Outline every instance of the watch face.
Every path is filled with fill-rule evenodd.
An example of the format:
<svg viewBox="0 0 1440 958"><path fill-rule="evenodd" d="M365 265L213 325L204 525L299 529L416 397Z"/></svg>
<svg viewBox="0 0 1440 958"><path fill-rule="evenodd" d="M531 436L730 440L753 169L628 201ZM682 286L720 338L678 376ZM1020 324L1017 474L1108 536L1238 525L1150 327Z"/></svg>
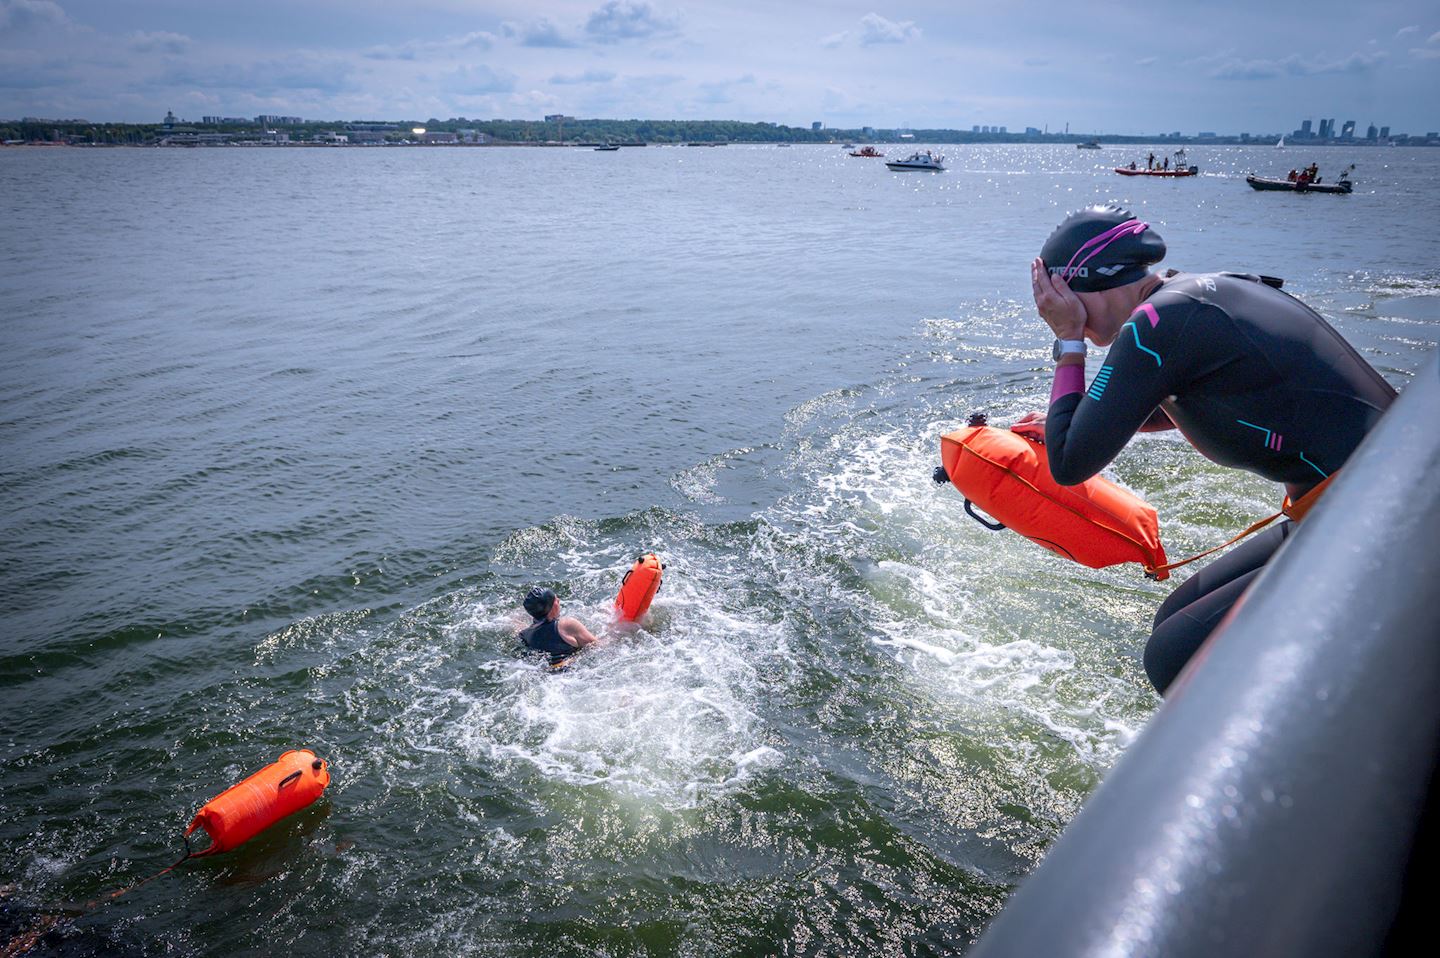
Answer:
<svg viewBox="0 0 1440 958"><path fill-rule="evenodd" d="M1055 338L1052 349L1052 356L1053 360L1058 362L1062 355L1062 344L1060 338Z"/></svg>

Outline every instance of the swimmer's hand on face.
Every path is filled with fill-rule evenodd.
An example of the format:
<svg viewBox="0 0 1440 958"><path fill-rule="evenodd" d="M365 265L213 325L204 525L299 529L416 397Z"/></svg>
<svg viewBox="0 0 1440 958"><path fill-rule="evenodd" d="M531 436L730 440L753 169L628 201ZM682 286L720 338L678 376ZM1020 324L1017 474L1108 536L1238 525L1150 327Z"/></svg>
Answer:
<svg viewBox="0 0 1440 958"><path fill-rule="evenodd" d="M1050 328L1056 337L1062 340L1079 340L1083 338L1087 319L1085 307L1075 292L1070 289L1068 283L1057 275L1049 272L1041 258L1036 257L1031 264L1032 292L1038 313Z"/></svg>

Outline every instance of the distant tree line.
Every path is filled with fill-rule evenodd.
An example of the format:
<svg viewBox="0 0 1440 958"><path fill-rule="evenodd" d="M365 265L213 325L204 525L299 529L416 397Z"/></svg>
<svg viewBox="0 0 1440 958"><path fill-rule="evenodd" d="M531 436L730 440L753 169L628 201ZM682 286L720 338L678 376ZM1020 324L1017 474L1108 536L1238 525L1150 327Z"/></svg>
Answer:
<svg viewBox="0 0 1440 958"><path fill-rule="evenodd" d="M714 120L631 120L565 118L560 120L484 120L462 118L394 121L310 121L278 128L293 141L306 141L324 134L345 133L352 128L381 132L386 141L397 142L413 138L412 129L419 126L430 132L477 131L496 143L688 143L829 143L892 143L909 141L932 144L1001 143L1075 143L1094 139L1111 145L1161 142L1229 144L1267 142L1260 138L1214 137L1092 135L1081 133L985 133L952 129L815 129L769 123ZM0 140L31 142L86 143L101 145L147 145L173 134L228 133L240 138L257 137L266 129L257 123L207 124L185 123L167 127L162 124L95 123L60 120L34 121L0 120Z"/></svg>

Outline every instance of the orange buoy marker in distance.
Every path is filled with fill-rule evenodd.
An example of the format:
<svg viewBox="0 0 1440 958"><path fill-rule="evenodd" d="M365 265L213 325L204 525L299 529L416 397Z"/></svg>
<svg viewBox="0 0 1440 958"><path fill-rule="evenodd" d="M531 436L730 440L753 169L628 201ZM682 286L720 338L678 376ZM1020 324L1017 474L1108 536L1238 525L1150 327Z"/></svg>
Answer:
<svg viewBox="0 0 1440 958"><path fill-rule="evenodd" d="M622 622L637 622L648 610L661 583L664 566L653 552L640 555L622 580L621 586L614 604L616 617Z"/></svg>
<svg viewBox="0 0 1440 958"><path fill-rule="evenodd" d="M203 851L195 853L195 857L225 852L235 848L282 819L310 805L319 798L330 781L328 765L310 750L286 751L274 762L218 795L201 808L183 834L187 838L198 829L203 829L211 839L211 845Z"/></svg>

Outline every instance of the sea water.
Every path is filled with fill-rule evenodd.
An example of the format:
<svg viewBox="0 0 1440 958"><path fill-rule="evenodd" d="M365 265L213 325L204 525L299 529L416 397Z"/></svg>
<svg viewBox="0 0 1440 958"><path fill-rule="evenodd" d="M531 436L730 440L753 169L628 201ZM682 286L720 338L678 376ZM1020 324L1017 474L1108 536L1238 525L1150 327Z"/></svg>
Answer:
<svg viewBox="0 0 1440 958"><path fill-rule="evenodd" d="M945 174L897 173L835 147L717 149L0 150L0 931L13 938L58 904L86 901L159 870L181 854L179 833L202 802L293 746L329 759L335 779L323 802L230 854L193 863L52 931L41 947L68 953L518 955L939 954L965 950L1158 707L1138 660L1153 612L1178 581L1151 583L1132 565L1094 572L970 521L956 492L930 483L940 435L980 410L1002 424L1047 402L1050 336L1029 302L1028 262L1063 215L1090 202L1117 201L1154 225L1177 268L1271 273L1325 316L1400 389L1440 338L1440 150L1190 148L1199 178L1155 182L1112 174L1143 148L949 147ZM1154 503L1172 556L1206 548L1275 508L1277 487L1206 462L1173 433L1137 438L1107 473ZM557 590L564 610L600 630L623 570L650 549L669 565L649 623L551 675L516 653L520 594L536 582ZM1242 180L1315 159L1327 179L1356 162L1352 196L1256 194Z"/></svg>

